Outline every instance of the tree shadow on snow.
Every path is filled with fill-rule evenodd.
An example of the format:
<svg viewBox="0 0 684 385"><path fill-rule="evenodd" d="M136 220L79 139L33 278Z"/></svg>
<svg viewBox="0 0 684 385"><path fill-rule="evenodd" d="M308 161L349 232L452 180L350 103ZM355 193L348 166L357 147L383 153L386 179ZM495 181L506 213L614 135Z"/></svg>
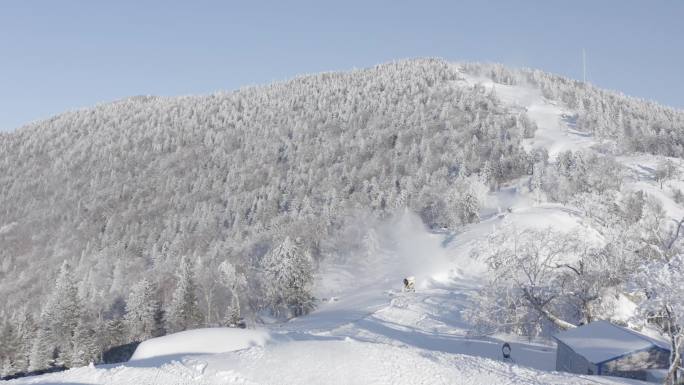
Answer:
<svg viewBox="0 0 684 385"><path fill-rule="evenodd" d="M182 353L159 356L149 358L111 364L96 365L99 368L111 368L120 367L149 368L158 367L175 361L182 362L184 358L189 358L206 355L215 354L211 352L204 353Z"/></svg>
<svg viewBox="0 0 684 385"><path fill-rule="evenodd" d="M69 368L63 367L51 367L53 368L43 369L39 370L30 372L23 372L15 374L10 376L0 377L0 381L6 381L45 375L55 373L62 372L70 369ZM70 382L41 382L41 385L95 385L93 384L85 383L69 381Z"/></svg>
<svg viewBox="0 0 684 385"><path fill-rule="evenodd" d="M364 319L357 322L355 326L381 336L398 341L406 345L427 350L455 354L462 354L483 357L502 361L502 341L489 337L484 337L480 339L472 339L464 337L438 333L428 333L406 328L405 326L375 319ZM511 342L512 356L518 364L544 370L555 369L555 354L550 350L542 348L536 348L524 344ZM368 342L376 342L371 339L367 339Z"/></svg>
<svg viewBox="0 0 684 385"><path fill-rule="evenodd" d="M97 384L78 382L40 382L40 385L95 385Z"/></svg>

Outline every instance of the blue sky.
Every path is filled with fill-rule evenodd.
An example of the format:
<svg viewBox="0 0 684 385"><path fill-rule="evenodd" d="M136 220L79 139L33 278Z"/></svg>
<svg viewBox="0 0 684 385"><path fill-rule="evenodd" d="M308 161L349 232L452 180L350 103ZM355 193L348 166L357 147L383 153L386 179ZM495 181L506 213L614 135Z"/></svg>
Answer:
<svg viewBox="0 0 684 385"><path fill-rule="evenodd" d="M3 0L0 4L0 130L12 130L22 124L73 109L139 94L166 95L202 94L290 78L299 74L367 67L395 59L433 55L451 60L502 62L507 65L532 67L581 79L581 50L586 48L589 80L597 85L682 108L684 100L684 1L434 1L177 1L66 1Z"/></svg>

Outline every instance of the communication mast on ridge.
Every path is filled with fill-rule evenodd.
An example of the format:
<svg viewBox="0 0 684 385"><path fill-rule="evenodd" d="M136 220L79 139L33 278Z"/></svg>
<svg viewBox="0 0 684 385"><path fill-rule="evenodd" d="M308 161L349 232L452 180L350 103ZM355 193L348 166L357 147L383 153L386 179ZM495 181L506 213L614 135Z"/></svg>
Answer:
<svg viewBox="0 0 684 385"><path fill-rule="evenodd" d="M583 74L583 82L586 83L586 52L584 48L582 50L582 56Z"/></svg>

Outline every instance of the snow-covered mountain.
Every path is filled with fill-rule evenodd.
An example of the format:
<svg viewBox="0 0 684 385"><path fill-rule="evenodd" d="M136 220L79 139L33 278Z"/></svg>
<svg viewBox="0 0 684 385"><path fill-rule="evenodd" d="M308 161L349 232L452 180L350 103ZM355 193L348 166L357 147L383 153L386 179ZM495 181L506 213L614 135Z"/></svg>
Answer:
<svg viewBox="0 0 684 385"><path fill-rule="evenodd" d="M684 113L539 71L507 69L498 65L448 63L432 58L387 64L365 70L300 77L292 81L209 96L173 98L138 97L65 114L0 136L0 291L4 329L1 355L10 373L59 364L76 366L112 347L186 328L230 324L245 316L250 326L267 323L274 342L221 356L197 358L150 369L82 368L36 380L117 383L167 375L179 382L192 377L201 383L290 383L287 368L265 372L257 363L264 357L272 363L296 353L313 359L312 383L355 382L338 371L319 370L362 353L378 359L362 365L368 383L413 383L418 370L436 375L426 383L539 383L584 383L585 379L534 371L552 370L555 348L545 338L557 328L599 318L631 324L639 311L633 269L647 261L669 260L680 252L674 220L684 218L683 182L677 177L684 167ZM538 262L510 251L510 244L520 244L564 268L544 270L539 281L520 283L518 266L539 269ZM534 343L514 343L518 366L498 362L501 343L518 335L537 338ZM414 295L398 293L402 277L416 275L420 287ZM527 297L501 297L498 293L519 292L529 286L545 289ZM380 362L384 354L411 363L392 370ZM283 324L282 319L314 309L313 313ZM76 314L55 326L55 314ZM54 357L36 353L56 347Z"/></svg>

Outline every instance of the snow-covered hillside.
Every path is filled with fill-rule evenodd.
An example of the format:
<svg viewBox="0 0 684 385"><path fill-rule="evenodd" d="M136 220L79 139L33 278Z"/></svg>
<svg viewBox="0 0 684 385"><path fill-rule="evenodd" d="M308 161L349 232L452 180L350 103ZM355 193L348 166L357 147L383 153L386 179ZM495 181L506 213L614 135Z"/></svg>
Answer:
<svg viewBox="0 0 684 385"><path fill-rule="evenodd" d="M59 117L37 128L29 127L1 143L8 149L25 138L26 163L17 164L42 178L34 168L55 150L36 135L43 128L59 142L78 145L53 165L55 175L39 187L24 179L1 191L6 200L37 188L41 198L27 202L28 220L19 209L4 208L9 222L0 224L0 241L9 245L2 274L13 285L7 292L27 288L5 305L17 304L30 293L50 292L26 267L31 254L43 256L43 262L68 259L75 263L79 284L70 288L90 311L80 322L102 327L104 349L159 334L160 327L216 326L241 309L254 329L199 329L143 341L129 363L82 367L59 373L14 380L10 384L90 383L209 384L543 384L632 383L625 379L555 373L555 346L548 336L560 327L600 318L643 328L634 270L645 261L664 261L679 251L675 223L684 217L682 142L683 113L533 71L511 72L498 66L453 64L429 60L394 64L349 74L324 74L266 88L196 99L132 100ZM531 282L547 308L535 308L537 298L500 298L500 292L520 293L515 268L535 261L510 259L512 243L554 257L536 266L548 280ZM299 291L295 306L268 285L277 278L278 260L295 256L304 288L313 283L312 293ZM193 289L191 273L197 274L196 318L185 324L175 319L179 289ZM36 228L37 246L28 247L22 232L32 227L46 204L59 232ZM41 330L51 330L51 324L42 318L22 332L28 336L17 350L35 352ZM143 310L156 325L137 325L129 314L142 297L155 305ZM86 149L98 143L113 169L94 161ZM84 195L77 203L63 201L49 186ZM416 276L416 293L401 292L402 278ZM160 130L156 136L131 128L141 120ZM7 315L12 321L33 319L31 308ZM311 304L311 293L316 300L314 312L284 322L282 315L304 314ZM512 360L503 362L500 348L505 341L512 345ZM91 160L97 165L85 179L76 173ZM136 141L116 132L117 127L134 133ZM65 187L58 182L71 175L77 181ZM129 335L116 335L124 318ZM5 157L0 164L9 170L14 161ZM150 275L130 291L131 281ZM80 258L65 255L78 250Z"/></svg>

